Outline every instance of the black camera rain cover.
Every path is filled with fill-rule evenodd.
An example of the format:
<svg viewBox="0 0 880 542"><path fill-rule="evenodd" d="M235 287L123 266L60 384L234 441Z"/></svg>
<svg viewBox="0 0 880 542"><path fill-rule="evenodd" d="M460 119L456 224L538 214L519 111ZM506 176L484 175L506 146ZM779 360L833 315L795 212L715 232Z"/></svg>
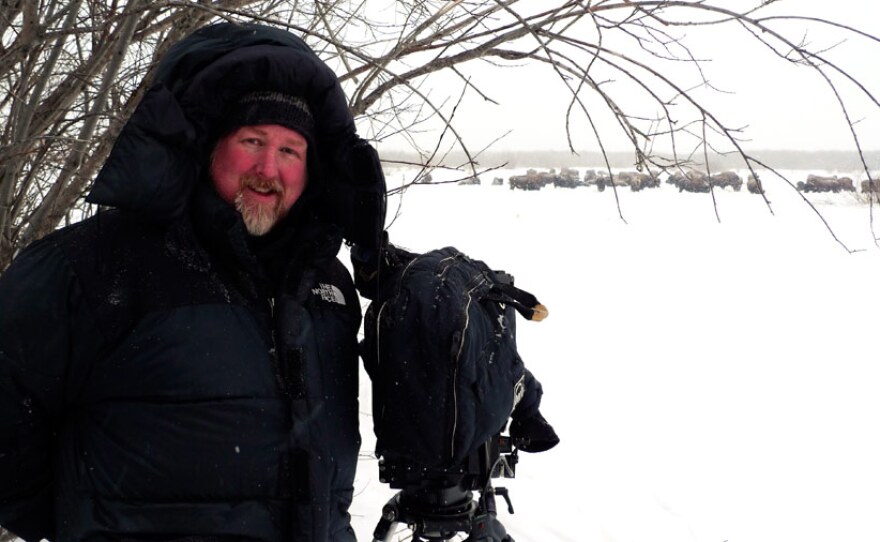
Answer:
<svg viewBox="0 0 880 542"><path fill-rule="evenodd" d="M374 428L377 438L377 454L387 459L402 460L423 467L446 469L459 465L482 444L501 432L523 392L525 368L516 348L514 300L507 298L499 277L484 262L470 258L453 247L447 247L416 256L404 266L381 278L377 296L366 312L362 355L372 381Z"/></svg>

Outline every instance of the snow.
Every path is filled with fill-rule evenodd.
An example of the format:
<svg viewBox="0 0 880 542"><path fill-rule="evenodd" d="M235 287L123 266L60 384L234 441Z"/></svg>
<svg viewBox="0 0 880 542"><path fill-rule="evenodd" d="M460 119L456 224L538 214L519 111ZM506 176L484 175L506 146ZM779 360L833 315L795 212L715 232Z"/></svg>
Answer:
<svg viewBox="0 0 880 542"><path fill-rule="evenodd" d="M716 191L717 213L709 194L680 193L670 185L638 192L618 188L619 210L612 190L547 188L533 192L510 190L484 179L481 186L419 186L390 201L389 217L391 241L416 252L451 245L515 276L517 285L535 294L551 313L543 323L518 321L520 353L545 390L542 411L563 439L559 446L543 454L521 454L516 479L495 482L509 490L516 513L499 506L499 519L517 542L575 541L580 542L814 542L880 540L880 441L876 429L880 406L877 339L880 251L871 238L871 208L859 194L808 195L843 244L857 252L849 253L833 237L798 192L777 179L762 178L773 213L759 195L728 190ZM359 541L370 541L382 507L395 492L378 481L371 420L369 380L364 373L361 385L361 431L364 438L352 512ZM413 172L388 172L389 185L395 186ZM792 183L805 178L807 171L788 171ZM493 172L504 179L522 171Z"/></svg>

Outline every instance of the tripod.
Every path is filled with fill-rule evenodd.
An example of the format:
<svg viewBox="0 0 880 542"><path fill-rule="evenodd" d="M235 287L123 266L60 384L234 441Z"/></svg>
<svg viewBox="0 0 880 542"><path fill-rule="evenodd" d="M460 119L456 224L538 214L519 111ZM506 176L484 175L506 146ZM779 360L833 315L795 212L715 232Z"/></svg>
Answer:
<svg viewBox="0 0 880 542"><path fill-rule="evenodd" d="M395 524L408 525L413 532L412 542L445 542L460 533L467 533L466 542L515 542L497 518L496 495L500 495L507 502L509 514L514 512L506 487L494 488L490 480L497 477L514 478L518 457L512 438L499 435L481 446L464 464L452 469L433 469L421 467L404 460L383 458L380 462L380 479L401 490L390 499L383 508L381 517L374 532L374 542L391 542L392 528ZM474 490L480 490L480 499L474 499Z"/></svg>
<svg viewBox="0 0 880 542"><path fill-rule="evenodd" d="M506 488L493 488L490 483L483 490L479 499L474 501L472 492L465 490L458 486L434 489L403 490L394 495L383 508L381 517L374 532L374 542L391 542L392 528L395 524L408 524L413 531L412 542L441 542L449 540L458 533L469 533L464 542L515 542L497 518L495 495L501 495L508 504L509 512L514 513Z"/></svg>

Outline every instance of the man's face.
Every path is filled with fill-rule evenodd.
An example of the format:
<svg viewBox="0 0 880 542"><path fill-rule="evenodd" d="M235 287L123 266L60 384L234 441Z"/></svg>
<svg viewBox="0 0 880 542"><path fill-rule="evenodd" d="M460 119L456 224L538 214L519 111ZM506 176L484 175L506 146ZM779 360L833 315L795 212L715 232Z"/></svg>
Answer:
<svg viewBox="0 0 880 542"><path fill-rule="evenodd" d="M280 219L284 217L303 192L307 181L306 156L307 140L296 131L277 125L242 126L224 137L215 146L211 162L211 175L218 194L239 211L250 234L257 236L266 234Z"/></svg>

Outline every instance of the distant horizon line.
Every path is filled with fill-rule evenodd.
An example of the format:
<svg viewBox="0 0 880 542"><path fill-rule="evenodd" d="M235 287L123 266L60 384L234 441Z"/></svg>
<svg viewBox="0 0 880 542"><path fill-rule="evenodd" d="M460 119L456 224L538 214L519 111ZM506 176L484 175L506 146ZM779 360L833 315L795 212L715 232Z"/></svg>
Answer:
<svg viewBox="0 0 880 542"><path fill-rule="evenodd" d="M834 149L797 149L775 148L762 148L745 150L746 154L751 154L768 152L773 153L845 153L858 154L858 150ZM493 153L525 152L548 153L565 153L570 154L573 152L581 154L586 153L592 153L601 154L602 150L590 150L572 151L569 149L546 149L524 148L491 148L480 152L480 154ZM378 147L384 151L392 153L417 154L412 149L396 148L384 148ZM607 154L632 154L632 149L619 149L617 150L605 150ZM863 149L862 152L866 154L880 153L880 148L876 149ZM671 153L671 151L662 152L656 151L652 154L657 154L661 155ZM460 150L450 151L453 152L463 152Z"/></svg>
<svg viewBox="0 0 880 542"><path fill-rule="evenodd" d="M572 167L583 166L585 161L595 161L600 164L606 157L612 167L629 167L634 165L633 151L608 151L603 154L601 151L586 151L575 153L569 150L513 150L489 149L478 154L475 161L484 163L489 160L506 162L507 167L547 167L550 161L554 167ZM798 169L838 169L856 170L865 168L857 151L831 150L821 151L767 149L761 150L745 151L748 155L773 168ZM735 169L743 166L743 160L739 154L724 154L709 154L709 166L715 169L722 168ZM380 158L387 162L392 162L396 160L418 162L419 154L411 150L407 151L380 149ZM443 160L435 165L459 165L467 161L464 154L460 149L444 155ZM872 170L880 169L880 150L862 151L867 167ZM695 162L702 162L702 154L692 157ZM672 154L656 152L657 156L669 156Z"/></svg>

